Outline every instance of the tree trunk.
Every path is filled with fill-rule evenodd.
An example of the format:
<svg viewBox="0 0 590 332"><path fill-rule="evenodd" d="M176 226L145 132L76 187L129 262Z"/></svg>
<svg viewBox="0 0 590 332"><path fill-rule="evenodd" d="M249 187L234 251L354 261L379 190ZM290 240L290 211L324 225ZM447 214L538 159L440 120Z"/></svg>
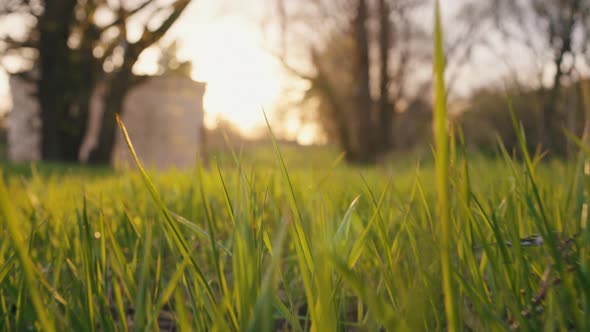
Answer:
<svg viewBox="0 0 590 332"><path fill-rule="evenodd" d="M88 70L84 70L83 67L78 67L79 69L75 76L71 77L71 82L77 84L77 88L72 86L69 90L74 95L67 115L62 118L60 141L62 146L61 157L61 161L75 162L79 162L79 152L87 130L91 99L95 89L95 85L94 76Z"/></svg>
<svg viewBox="0 0 590 332"><path fill-rule="evenodd" d="M563 126L564 122L558 108L561 92L561 80L564 75L562 68L563 59L569 48L569 41L565 40L563 46L555 60L556 72L554 76L553 84L546 102L543 108L542 118L543 120L543 126L541 129L541 137L544 148L548 149L551 154L559 156L564 156L566 152L566 143L565 138L561 132L561 127Z"/></svg>
<svg viewBox="0 0 590 332"><path fill-rule="evenodd" d="M74 14L77 0L56 0L46 4L45 9L39 20L39 66L38 95L42 124L42 159L48 160L74 162L78 162L78 153L86 130L90 97L94 89L95 75L92 56L93 40L83 42L79 49L69 49L68 40L71 35L74 24Z"/></svg>
<svg viewBox="0 0 590 332"><path fill-rule="evenodd" d="M581 1L572 1L567 4L561 4L565 7L559 7L559 14L566 18L562 22L562 28L559 35L551 35L551 41L557 45L555 62L556 70L553 81L553 85L546 103L543 109L542 120L543 118L543 128L541 128L542 138L542 142L544 146L551 154L562 157L566 156L567 150L567 141L561 131L565 123L563 114L559 112L558 106L561 93L561 81L564 76L570 73L564 73L562 66L565 55L572 51L572 41L574 29L576 22L576 15L580 12Z"/></svg>
<svg viewBox="0 0 590 332"><path fill-rule="evenodd" d="M379 37L380 71L380 79L379 118L379 132L378 136L379 142L377 142L382 152L388 151L392 146L392 132L394 117L394 110L390 100L389 89L390 85L389 70L389 56L391 32L391 27L389 19L390 10L386 0L379 0L379 7L378 5L380 30Z"/></svg>
<svg viewBox="0 0 590 332"><path fill-rule="evenodd" d="M109 165L112 161L116 135L117 131L116 114L122 115L124 101L128 91L129 91L132 83L132 73L127 71L121 71L114 75L111 79L107 90L104 97L104 107L98 141L98 145L90 154L89 163L101 165Z"/></svg>
<svg viewBox="0 0 590 332"><path fill-rule="evenodd" d="M97 148L90 153L89 162L95 164L111 164L113 156L117 128L116 119L116 114L122 115L125 97L132 87L142 80L133 75L132 69L141 54L144 50L158 42L171 27L187 7L191 0L177 0L170 5L172 11L156 30L152 30L145 27L142 35L139 40L133 43L125 42L125 51L123 63L119 69L111 76L109 85L104 98L104 107L100 131ZM124 18L120 33L126 36L126 22Z"/></svg>
<svg viewBox="0 0 590 332"><path fill-rule="evenodd" d="M339 96L329 78L329 76L326 72L319 55L315 49L311 49L311 57L313 64L317 71L317 75L312 83L317 85L327 101L329 109L331 113L330 116L334 121L338 143L347 156L351 156L354 155L350 134L350 122L347 117L348 113L345 109L345 105Z"/></svg>
<svg viewBox="0 0 590 332"><path fill-rule="evenodd" d="M47 6L39 20L39 63L38 96L42 126L41 152L43 160L62 160L62 152L68 149L61 140L64 133L62 129L66 124L61 120L68 115L71 104L67 94L68 88L68 76L70 69L68 65L69 51L67 43L70 33L70 24L71 14L76 4L76 0L55 0L53 4Z"/></svg>
<svg viewBox="0 0 590 332"><path fill-rule="evenodd" d="M87 124L86 121L87 115L82 113L82 109L80 111L76 105L77 112L81 112L76 116L71 116L62 118L62 122L59 124L61 128L60 129L59 139L60 149L59 161L70 162L74 163L78 162L78 157L79 151Z"/></svg>
<svg viewBox="0 0 590 332"><path fill-rule="evenodd" d="M60 134L59 138L61 147L60 160L70 162L78 162L80 148L86 133L90 108L90 101L95 86L93 76L88 67L80 66L75 67L76 69L70 75L69 79L70 85L67 92L69 102L68 109L64 113L60 120Z"/></svg>
<svg viewBox="0 0 590 332"><path fill-rule="evenodd" d="M354 143L354 155L348 156L350 161L362 163L369 163L374 161L373 155L374 151L371 146L373 132L371 127L371 106L369 64L369 53L368 32L366 27L367 15L367 5L366 0L359 0L358 3L357 15L355 19L357 59L357 75L356 100L356 108L353 113L352 126L353 130L352 137Z"/></svg>
<svg viewBox="0 0 590 332"><path fill-rule="evenodd" d="M559 129L562 123L558 113L557 107L560 95L561 86L560 81L562 74L561 69L557 69L557 72L554 78L554 85L549 92L549 96L543 108L543 112L542 116L543 120L543 127L541 131L542 135L542 145L553 155L561 155L566 151L562 151L561 136Z"/></svg>

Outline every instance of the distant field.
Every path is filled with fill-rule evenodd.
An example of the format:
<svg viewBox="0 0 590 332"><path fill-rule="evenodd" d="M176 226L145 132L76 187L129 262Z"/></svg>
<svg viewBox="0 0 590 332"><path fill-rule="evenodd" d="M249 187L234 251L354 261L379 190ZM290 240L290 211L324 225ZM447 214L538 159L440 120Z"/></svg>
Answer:
<svg viewBox="0 0 590 332"><path fill-rule="evenodd" d="M6 189L0 193L3 240L0 244L0 326L4 331L39 330L43 319L60 331L152 329L206 330L375 331L380 329L414 331L445 330L445 321L440 276L437 218L434 207L434 178L432 161L392 158L376 168L355 168L339 163L336 151L290 147L283 150L286 172L270 146L235 155L225 154L212 159L209 169L148 174L153 182L146 182L136 170L118 172L61 165L3 166ZM451 166L453 238L452 259L461 327L472 330L538 330L548 327L587 326L589 290L587 236L577 236L590 184L575 163L539 163L532 179L523 163L504 158L490 159L474 156L468 164L460 157ZM535 233L543 234L545 243L534 247L518 246L519 239ZM42 310L35 310L35 301L41 304Z"/></svg>

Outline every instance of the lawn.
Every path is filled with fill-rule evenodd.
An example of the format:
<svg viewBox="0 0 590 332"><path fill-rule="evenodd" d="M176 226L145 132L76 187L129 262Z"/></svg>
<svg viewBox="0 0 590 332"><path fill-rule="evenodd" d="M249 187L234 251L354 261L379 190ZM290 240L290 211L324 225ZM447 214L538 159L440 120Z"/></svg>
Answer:
<svg viewBox="0 0 590 332"><path fill-rule="evenodd" d="M167 328L173 323L178 330L289 330L293 331L444 330L446 326L440 264L440 226L436 214L434 165L429 161L391 159L375 169L345 166L335 151L289 147L280 151L284 164L270 146L214 158L209 168L184 171L148 172L149 180L134 170L118 172L41 164L28 171L23 167L5 168L5 188L1 194L3 240L0 245L0 325L4 331L43 330L43 321L57 330L93 331ZM463 157L460 153L450 165L451 266L459 327L474 330L530 330L587 327L588 302L587 235L580 236L589 183L575 163L550 162L531 165L508 158ZM541 233L545 242L539 246L520 245L519 239Z"/></svg>

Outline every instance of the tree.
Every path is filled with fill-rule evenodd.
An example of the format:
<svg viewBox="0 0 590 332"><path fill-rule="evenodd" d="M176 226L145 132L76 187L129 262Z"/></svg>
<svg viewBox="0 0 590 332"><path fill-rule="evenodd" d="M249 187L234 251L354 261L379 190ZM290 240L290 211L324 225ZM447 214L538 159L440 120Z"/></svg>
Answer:
<svg viewBox="0 0 590 332"><path fill-rule="evenodd" d="M405 74L414 65L425 60L425 56L418 56L418 44L424 34L412 17L413 11L426 2L419 0L393 1L389 0L379 1L375 7L374 2L363 0L336 1L320 0L307 0L295 3L277 0L278 28L280 32L279 51L274 53L288 73L306 81L309 85L303 96L305 112L314 116L303 116L308 119L320 122L328 138L334 139L346 153L349 161L365 163L375 160L377 155L387 151L393 146L392 131L396 110L408 105L420 92L418 80ZM378 95L371 86L379 86ZM374 48L380 50L376 55L370 50ZM306 64L300 63L302 58L307 60ZM287 45L295 45L287 51Z"/></svg>
<svg viewBox="0 0 590 332"><path fill-rule="evenodd" d="M94 163L106 163L111 161L115 139L116 129L116 114L122 114L124 98L132 86L138 83L137 78L133 75L132 68L137 61L140 55L144 50L158 42L180 16L191 0L176 0L168 9L172 11L165 20L160 24L158 28L151 30L146 25L140 39L135 42L129 42L126 36L126 30L127 20L132 12L119 8L119 19L121 26L121 35L124 37L120 41L122 52L122 64L111 73L108 80L108 88L105 97L105 106L102 121L102 126L100 134L98 147L91 153L90 161ZM156 0L145 1L148 5Z"/></svg>
<svg viewBox="0 0 590 332"><path fill-rule="evenodd" d="M42 155L45 160L77 161L79 149L85 134L90 106L90 99L99 83L106 85L99 143L91 153L90 160L95 163L110 163L116 130L115 114L121 112L126 93L141 80L133 74L132 69L142 52L159 41L188 6L191 0L176 0L168 4L155 0L145 0L137 2L131 7L125 1L93 0L14 0L0 8L0 13L17 15L35 22L25 36L17 40L8 35L3 36L4 50L33 49L36 55L34 61L39 73L37 79L39 104L41 109L42 128ZM144 25L142 34L137 41L132 41L128 33L128 26L131 20Z"/></svg>
<svg viewBox="0 0 590 332"><path fill-rule="evenodd" d="M568 65L564 63L566 57L570 56L575 60L578 51L585 51L587 43L590 38L590 27L587 27L590 2L582 0L550 1L537 1L531 3L535 13L540 21L544 23L548 39L548 45L552 51L555 70L550 94L544 105L542 114L541 141L546 148L557 154L565 154L567 150L565 138L561 133L562 127L565 127L565 118L559 112L557 108L562 86L562 79L571 75L575 67L575 61ZM579 50L575 50L574 37L576 30L585 35L583 44Z"/></svg>
<svg viewBox="0 0 590 332"><path fill-rule="evenodd" d="M369 35L367 29L368 10L366 0L358 0L356 15L354 21L355 30L356 68L356 83L355 92L356 106L352 114L352 135L354 143L349 159L356 162L371 162L374 156L372 142L371 117L372 101L370 91Z"/></svg>
<svg viewBox="0 0 590 332"><path fill-rule="evenodd" d="M492 23L495 30L502 36L504 41L515 43L530 51L532 60L539 62L538 74L540 88L537 89L539 104L536 141L552 154L558 156L564 156L567 151L567 142L562 132L566 124L566 119L572 111L560 107L564 85L574 81L576 75L580 75L580 64L589 62L590 54L588 46L590 39L590 0L496 0L495 1L477 4L473 3L468 7L471 15L464 15L465 19L473 23L486 20ZM551 75L550 83L545 83L543 79L547 74ZM520 67L520 71L527 70ZM475 11L480 14L473 15Z"/></svg>
<svg viewBox="0 0 590 332"><path fill-rule="evenodd" d="M57 0L45 7L38 19L37 30L38 36L38 57L39 78L37 82L39 103L41 112L42 130L42 155L45 160L62 160L71 161L77 159L77 149L81 140L86 123L87 112L80 110L73 115L74 93L71 89L76 71L69 68L78 66L72 63L73 56L68 45L68 41L70 37L70 31L74 18L75 0Z"/></svg>
<svg viewBox="0 0 590 332"><path fill-rule="evenodd" d="M390 66L389 62L391 43L391 31L392 25L389 18L390 12L389 5L386 0L378 0L379 26L379 41L378 45L380 66L379 87L379 110L380 136L379 138L381 151L386 151L390 149L392 145L392 134L394 110L391 102L390 91L390 78L389 74Z"/></svg>

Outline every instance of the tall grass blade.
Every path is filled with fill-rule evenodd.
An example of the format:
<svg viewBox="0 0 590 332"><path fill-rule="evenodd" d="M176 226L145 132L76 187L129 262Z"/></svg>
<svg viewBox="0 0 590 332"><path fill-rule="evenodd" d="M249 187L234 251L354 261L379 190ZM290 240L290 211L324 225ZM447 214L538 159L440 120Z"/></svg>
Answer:
<svg viewBox="0 0 590 332"><path fill-rule="evenodd" d="M0 268L0 285L8 273L17 261L17 254L15 253L9 256L9 257ZM43 225L48 221L48 218L47 218L38 224L32 229L31 234L31 235L23 240L24 241L28 241L31 236Z"/></svg>
<svg viewBox="0 0 590 332"><path fill-rule="evenodd" d="M286 165L269 122L265 113L264 116L271 138L275 153L280 165L283 176L285 179L289 192L289 200L295 221L295 229L306 263L312 274L314 269L313 257L308 237L303 228L303 220L300 209L298 205L292 183Z"/></svg>
<svg viewBox="0 0 590 332"><path fill-rule="evenodd" d="M287 232L287 225L283 224L280 229L273 245L275 252L271 259L270 266L268 267L263 280L259 296L255 304L255 308L252 318L249 323L246 330L251 332L260 331L272 331L273 325L273 318L272 307L276 284L278 280L279 271L282 260L283 250Z"/></svg>
<svg viewBox="0 0 590 332"><path fill-rule="evenodd" d="M335 243L337 244L344 240L348 239L348 236L350 232L351 225L352 215L360 199L360 194L354 198L354 199L350 204L336 232L335 237Z"/></svg>
<svg viewBox="0 0 590 332"><path fill-rule="evenodd" d="M139 273L137 292L135 300L136 304L134 322L134 330L137 331L145 330L147 325L146 318L147 311L146 302L148 295L150 266L151 265L152 257L151 251L153 244L152 226L151 223L143 224L144 232L142 239L143 252L142 253L143 258L139 268L140 268Z"/></svg>
<svg viewBox="0 0 590 332"><path fill-rule="evenodd" d="M80 238L84 240L81 244L84 256L83 255L84 269L84 280L85 286L87 311L89 319L87 327L90 331L95 332L95 298L96 274L92 244L92 237L88 218L87 203L85 196L83 197L83 209L81 217L80 215L81 222L79 223L80 231Z"/></svg>
<svg viewBox="0 0 590 332"><path fill-rule="evenodd" d="M117 121L129 150L145 184L149 191L152 198L162 213L166 222L164 228L171 236L175 244L184 256L189 256L191 260L192 266L196 272L201 286L205 291L209 299L212 303L216 302L213 292L198 263L192 255L186 242L175 222L173 217L164 203L157 190L141 164L132 144L131 140L125 127L118 115L117 116Z"/></svg>
<svg viewBox="0 0 590 332"><path fill-rule="evenodd" d="M170 214L181 224L185 226L196 234L202 235L204 237L211 240L211 235L206 231L198 226L194 223L179 215L175 213L170 211ZM221 243L213 240L216 247L220 249L226 254L230 256L232 255L231 251Z"/></svg>
<svg viewBox="0 0 590 332"><path fill-rule="evenodd" d="M445 76L445 59L443 45L443 35L440 12L440 5L438 0L435 2L434 51L435 93L434 128L435 152L436 158L435 162L438 222L440 223L440 246L443 290L448 331L459 331L456 303L454 296L451 261L451 247L452 227L450 199L449 165L450 161L449 150L448 121L446 101Z"/></svg>
<svg viewBox="0 0 590 332"><path fill-rule="evenodd" d="M10 240L16 251L20 263L23 270L23 283L27 288L29 297L37 314L37 318L43 330L50 332L55 331L55 327L47 312L39 291L35 277L34 272L35 267L20 236L17 218L4 183L3 175L0 171L0 223L2 223L7 231Z"/></svg>

